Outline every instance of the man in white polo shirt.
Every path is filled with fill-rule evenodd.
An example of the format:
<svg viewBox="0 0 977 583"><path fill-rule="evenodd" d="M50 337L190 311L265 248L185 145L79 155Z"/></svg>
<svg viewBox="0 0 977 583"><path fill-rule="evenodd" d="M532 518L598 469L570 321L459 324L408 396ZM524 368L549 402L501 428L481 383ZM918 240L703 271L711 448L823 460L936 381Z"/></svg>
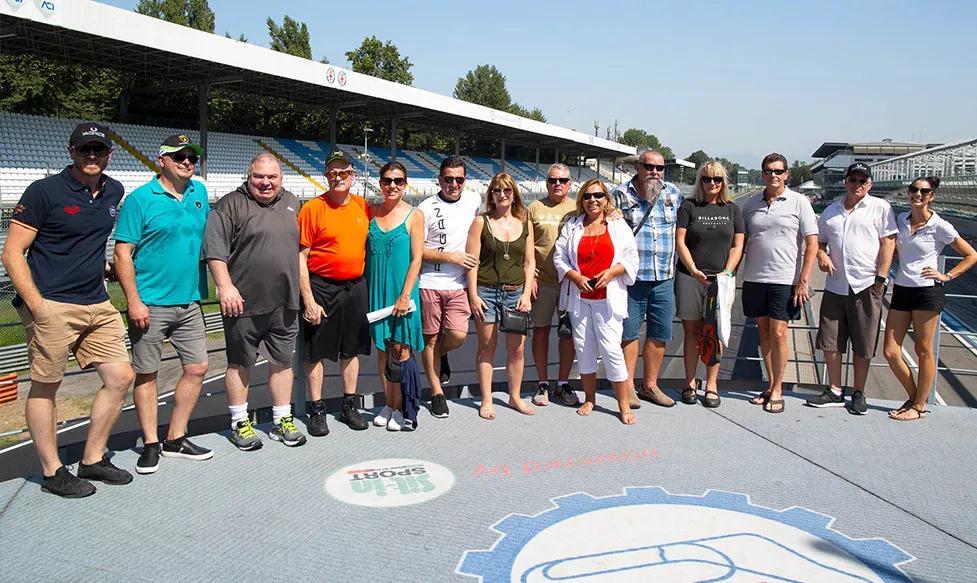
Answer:
<svg viewBox="0 0 977 583"><path fill-rule="evenodd" d="M449 413L442 387L442 379L447 383L447 354L461 346L466 339L471 315L467 294L467 271L477 265L477 258L465 251L469 229L481 205L481 197L472 191L465 191L466 168L461 158L449 156L441 164L438 178L441 191L418 204L425 218L425 245L419 283L421 304L422 328L425 344L421 359L432 390L431 413L435 418L447 418Z"/></svg>
<svg viewBox="0 0 977 583"><path fill-rule="evenodd" d="M828 274L821 304L817 346L825 353L830 385L822 394L806 402L813 407L843 407L845 402L841 385L841 361L851 339L854 370L854 379L850 413L862 415L868 412L863 391L872 358L876 350L884 294L898 230L894 214L889 203L880 198L868 196L872 185L870 168L865 163L854 163L847 168L845 179L846 196L827 207L819 219L819 250L817 254L819 269Z"/></svg>
<svg viewBox="0 0 977 583"><path fill-rule="evenodd" d="M750 402L763 405L765 412L776 413L783 412L782 383L788 358L787 337L788 321L798 319L801 307L809 298L808 283L817 250L817 219L811 204L806 197L787 188L788 170L786 158L777 152L764 157L761 166L766 189L747 198L741 205L747 236L741 273L743 278L742 302L744 315L755 319L759 335L762 355L769 379L769 388Z"/></svg>

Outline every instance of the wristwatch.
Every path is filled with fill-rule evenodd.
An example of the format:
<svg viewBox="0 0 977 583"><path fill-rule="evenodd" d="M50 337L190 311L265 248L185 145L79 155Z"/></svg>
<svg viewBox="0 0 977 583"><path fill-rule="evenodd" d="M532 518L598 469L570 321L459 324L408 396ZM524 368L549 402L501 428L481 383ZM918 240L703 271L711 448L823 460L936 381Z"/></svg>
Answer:
<svg viewBox="0 0 977 583"><path fill-rule="evenodd" d="M887 278L883 276L877 275L875 277L875 283L880 285L884 287L888 282Z"/></svg>

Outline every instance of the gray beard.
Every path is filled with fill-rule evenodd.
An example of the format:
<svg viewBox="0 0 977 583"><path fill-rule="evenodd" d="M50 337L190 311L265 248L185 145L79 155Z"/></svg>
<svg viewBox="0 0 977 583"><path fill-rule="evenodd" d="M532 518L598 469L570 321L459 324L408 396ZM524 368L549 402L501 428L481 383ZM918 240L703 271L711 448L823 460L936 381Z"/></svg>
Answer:
<svg viewBox="0 0 977 583"><path fill-rule="evenodd" d="M663 182L659 179L650 177L645 179L644 183L642 184L644 192L643 193L643 197L648 200L657 197L663 188Z"/></svg>

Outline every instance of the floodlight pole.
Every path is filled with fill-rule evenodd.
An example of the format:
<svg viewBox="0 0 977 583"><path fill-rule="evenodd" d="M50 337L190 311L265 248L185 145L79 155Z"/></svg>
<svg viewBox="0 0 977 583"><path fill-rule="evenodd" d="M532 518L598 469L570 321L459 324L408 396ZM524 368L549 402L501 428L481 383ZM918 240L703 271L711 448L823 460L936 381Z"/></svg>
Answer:
<svg viewBox="0 0 977 583"><path fill-rule="evenodd" d="M369 171L367 166L369 157L368 150L368 143L369 135L374 131L369 127L364 127L364 150L363 154L364 176L364 197L366 196L368 189L368 177Z"/></svg>

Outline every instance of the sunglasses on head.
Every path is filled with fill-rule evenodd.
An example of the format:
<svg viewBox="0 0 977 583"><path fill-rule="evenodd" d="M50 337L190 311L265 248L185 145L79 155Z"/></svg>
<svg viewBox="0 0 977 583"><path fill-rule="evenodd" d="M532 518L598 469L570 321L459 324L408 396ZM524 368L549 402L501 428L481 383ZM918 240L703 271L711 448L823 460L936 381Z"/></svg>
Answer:
<svg viewBox="0 0 977 583"><path fill-rule="evenodd" d="M91 155L94 155L99 158L107 156L109 149L108 147L101 145L94 146L86 145L74 149L76 155L83 157L87 157Z"/></svg>
<svg viewBox="0 0 977 583"><path fill-rule="evenodd" d="M855 184L863 185L869 182L871 180L867 178L857 178L853 176L850 176L845 179L850 183Z"/></svg>
<svg viewBox="0 0 977 583"><path fill-rule="evenodd" d="M921 188L913 186L909 186L907 191L911 194L915 194L920 193L918 194L928 195L932 194L933 190L932 188Z"/></svg>
<svg viewBox="0 0 977 583"><path fill-rule="evenodd" d="M340 171L334 170L326 173L326 177L330 180L335 180L338 178L344 180L353 174L354 170L344 170Z"/></svg>
<svg viewBox="0 0 977 583"><path fill-rule="evenodd" d="M453 183L461 185L466 181L466 177L459 177L441 176L442 180L449 185Z"/></svg>
<svg viewBox="0 0 977 583"><path fill-rule="evenodd" d="M390 178L392 177L381 177L380 180L381 184L385 186L389 186L394 183L397 186L403 186L406 182L406 178L400 177Z"/></svg>
<svg viewBox="0 0 977 583"><path fill-rule="evenodd" d="M721 184L724 182L724 178L721 176L702 176L701 179L702 183L708 183Z"/></svg>
<svg viewBox="0 0 977 583"><path fill-rule="evenodd" d="M785 169L775 169L765 168L761 171L767 176L774 175L780 176L786 173L788 171Z"/></svg>
<svg viewBox="0 0 977 583"><path fill-rule="evenodd" d="M602 199L607 195L601 191L597 191L595 192L587 192L582 195L583 200L598 199L598 200Z"/></svg>
<svg viewBox="0 0 977 583"><path fill-rule="evenodd" d="M185 161L189 161L191 165L195 165L199 159L197 155L193 153L189 154L182 152L177 152L172 154L167 154L166 156L171 158L175 162L179 164Z"/></svg>
<svg viewBox="0 0 977 583"><path fill-rule="evenodd" d="M641 163L644 169L649 172L653 171L662 172L666 169L664 165L660 165L649 163Z"/></svg>
<svg viewBox="0 0 977 583"><path fill-rule="evenodd" d="M556 178L558 177L548 177L546 181L550 184L555 184L559 183L564 185L569 183L571 179L570 178L562 177Z"/></svg>
<svg viewBox="0 0 977 583"><path fill-rule="evenodd" d="M503 193L508 196L513 194L513 188L501 188L497 187L492 189L492 194L497 195Z"/></svg>

